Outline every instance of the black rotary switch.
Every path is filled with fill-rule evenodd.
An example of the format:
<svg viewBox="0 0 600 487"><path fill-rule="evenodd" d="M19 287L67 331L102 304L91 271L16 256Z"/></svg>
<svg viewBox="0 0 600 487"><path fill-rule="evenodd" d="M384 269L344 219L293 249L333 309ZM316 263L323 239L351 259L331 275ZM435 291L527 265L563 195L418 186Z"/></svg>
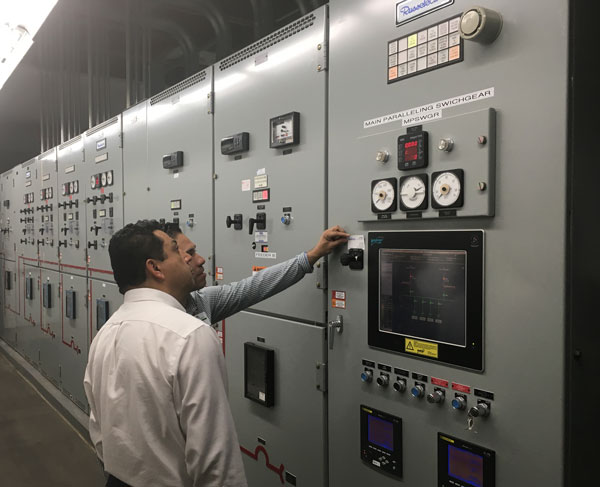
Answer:
<svg viewBox="0 0 600 487"><path fill-rule="evenodd" d="M262 212L258 212L256 215L256 218L250 218L249 221L249 234L252 235L254 230L254 226L256 223L256 228L259 230L265 230L266 228L266 213Z"/></svg>
<svg viewBox="0 0 600 487"><path fill-rule="evenodd" d="M233 223L233 225L235 230L241 230L243 227L243 218L242 214L233 214L233 219L229 216L226 217L226 224L227 228L230 228Z"/></svg>
<svg viewBox="0 0 600 487"><path fill-rule="evenodd" d="M363 269L364 253L362 249L349 249L348 253L343 254L340 258L340 261L343 266L348 266L352 269L357 270Z"/></svg>

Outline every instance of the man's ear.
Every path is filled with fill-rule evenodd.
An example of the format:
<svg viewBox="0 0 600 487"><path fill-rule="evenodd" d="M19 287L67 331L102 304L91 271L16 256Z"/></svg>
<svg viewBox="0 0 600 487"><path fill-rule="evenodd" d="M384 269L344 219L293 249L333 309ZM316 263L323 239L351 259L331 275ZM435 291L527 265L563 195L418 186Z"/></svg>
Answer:
<svg viewBox="0 0 600 487"><path fill-rule="evenodd" d="M154 259L146 259L146 269L147 275L152 277L157 280L164 280L164 275L161 269L161 262Z"/></svg>

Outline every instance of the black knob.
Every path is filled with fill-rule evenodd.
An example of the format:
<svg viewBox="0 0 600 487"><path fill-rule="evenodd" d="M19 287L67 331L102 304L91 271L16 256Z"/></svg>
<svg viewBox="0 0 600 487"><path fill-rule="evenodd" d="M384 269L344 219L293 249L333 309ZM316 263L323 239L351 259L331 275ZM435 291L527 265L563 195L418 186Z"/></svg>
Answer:
<svg viewBox="0 0 600 487"><path fill-rule="evenodd" d="M363 269L363 257L364 253L362 249L349 249L349 252L344 254L340 257L340 261L343 266L348 266L352 269L357 270Z"/></svg>
<svg viewBox="0 0 600 487"><path fill-rule="evenodd" d="M100 197L101 204L102 203L104 203L107 197L107 195L103 194Z"/></svg>
<svg viewBox="0 0 600 487"><path fill-rule="evenodd" d="M45 244L43 239L39 240L38 238L37 243L39 246L40 244L43 245Z"/></svg>
<svg viewBox="0 0 600 487"><path fill-rule="evenodd" d="M61 228L60 231L63 232L65 236L66 236L68 229L67 227L63 227L65 228Z"/></svg>
<svg viewBox="0 0 600 487"><path fill-rule="evenodd" d="M90 228L90 231L94 231L96 236L98 235L98 230L102 227L100 226L95 225Z"/></svg>
<svg viewBox="0 0 600 487"><path fill-rule="evenodd" d="M233 223L233 225L235 230L241 230L243 227L243 218L242 214L234 214L233 219L229 216L226 217L226 224L227 228L230 228Z"/></svg>
<svg viewBox="0 0 600 487"><path fill-rule="evenodd" d="M109 202L112 203L113 201L113 193L111 193L113 192L109 193L108 198Z"/></svg>
<svg viewBox="0 0 600 487"><path fill-rule="evenodd" d="M253 234L254 227L255 223L258 230L262 230L266 229L266 213L262 212L260 212L256 214L256 218L250 218L249 221L250 228L249 229L249 235Z"/></svg>
<svg viewBox="0 0 600 487"><path fill-rule="evenodd" d="M88 242L88 249L92 247L97 250L98 246L97 248L97 241L93 241L95 242Z"/></svg>
<svg viewBox="0 0 600 487"><path fill-rule="evenodd" d="M66 239L64 240L59 240L58 245L58 247L65 246L66 248L67 244L67 240Z"/></svg>

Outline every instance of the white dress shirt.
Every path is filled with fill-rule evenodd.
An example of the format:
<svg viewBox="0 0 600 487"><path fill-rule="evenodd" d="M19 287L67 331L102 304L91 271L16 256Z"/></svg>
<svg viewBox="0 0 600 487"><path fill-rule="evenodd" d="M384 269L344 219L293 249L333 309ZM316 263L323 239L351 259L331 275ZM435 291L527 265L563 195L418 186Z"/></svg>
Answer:
<svg viewBox="0 0 600 487"><path fill-rule="evenodd" d="M158 290L145 288L131 290L125 293L124 303L103 326L94 339L90 349L84 384L90 408L90 436L106 471L134 487L235 487L247 485L238 441L227 397L227 381L223 353L215 331L208 325L188 314L175 298Z"/></svg>

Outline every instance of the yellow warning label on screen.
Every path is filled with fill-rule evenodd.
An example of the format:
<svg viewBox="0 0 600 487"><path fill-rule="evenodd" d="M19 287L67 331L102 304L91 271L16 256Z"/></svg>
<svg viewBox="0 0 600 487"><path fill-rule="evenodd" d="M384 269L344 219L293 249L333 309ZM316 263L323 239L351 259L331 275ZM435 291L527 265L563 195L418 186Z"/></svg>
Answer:
<svg viewBox="0 0 600 487"><path fill-rule="evenodd" d="M405 351L407 352L425 356L433 358L438 358L438 344L411 339L405 338Z"/></svg>

